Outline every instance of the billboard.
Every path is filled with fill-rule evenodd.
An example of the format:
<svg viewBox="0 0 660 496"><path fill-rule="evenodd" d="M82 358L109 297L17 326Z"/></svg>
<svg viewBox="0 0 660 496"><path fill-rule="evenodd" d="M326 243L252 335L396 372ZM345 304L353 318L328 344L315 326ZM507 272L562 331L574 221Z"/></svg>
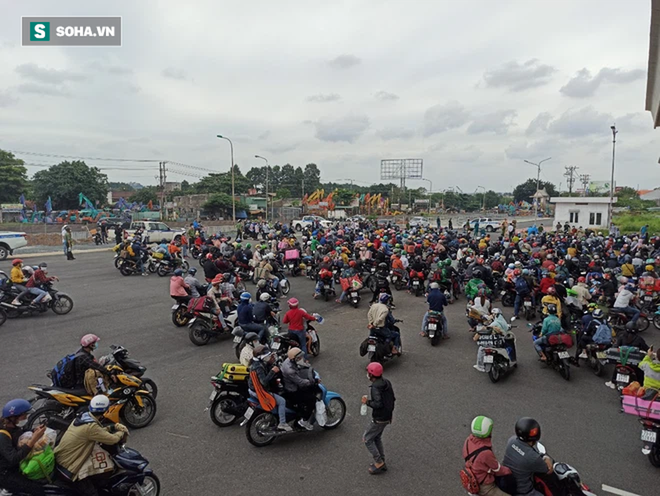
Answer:
<svg viewBox="0 0 660 496"><path fill-rule="evenodd" d="M609 193L610 189L610 181L590 181L588 188L588 192L591 194L600 194Z"/></svg>

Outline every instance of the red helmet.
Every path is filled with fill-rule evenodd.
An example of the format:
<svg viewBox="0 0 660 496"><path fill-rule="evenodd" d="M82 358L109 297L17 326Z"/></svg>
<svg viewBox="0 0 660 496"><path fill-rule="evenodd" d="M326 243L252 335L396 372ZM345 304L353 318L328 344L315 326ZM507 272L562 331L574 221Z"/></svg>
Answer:
<svg viewBox="0 0 660 496"><path fill-rule="evenodd" d="M23 262L23 260L21 259L15 259L12 261L12 265L15 266L19 264L22 264Z"/></svg>
<svg viewBox="0 0 660 496"><path fill-rule="evenodd" d="M554 286L550 286L547 291L549 295L555 295L556 293L556 288Z"/></svg>
<svg viewBox="0 0 660 496"><path fill-rule="evenodd" d="M349 261L349 266L351 267L355 267L356 263L354 260L350 260L352 261Z"/></svg>
<svg viewBox="0 0 660 496"><path fill-rule="evenodd" d="M218 274L213 278L212 283L213 284L220 284L224 282L224 278L223 274Z"/></svg>
<svg viewBox="0 0 660 496"><path fill-rule="evenodd" d="M88 347L97 342L101 340L100 339L99 337L93 334L86 334L81 338L81 342L80 343L83 348Z"/></svg>
<svg viewBox="0 0 660 496"><path fill-rule="evenodd" d="M319 273L319 277L322 279L324 279L329 278L333 276L333 274L330 270L326 269L322 269Z"/></svg>
<svg viewBox="0 0 660 496"><path fill-rule="evenodd" d="M326 256L326 257L323 258L323 262L326 263L330 262L330 258Z"/></svg>
<svg viewBox="0 0 660 496"><path fill-rule="evenodd" d="M521 275L522 271L519 269L515 269L513 273L516 277L517 276Z"/></svg>
<svg viewBox="0 0 660 496"><path fill-rule="evenodd" d="M299 301L295 298L290 298L287 302L288 306L292 308L297 308L299 304Z"/></svg>
<svg viewBox="0 0 660 496"><path fill-rule="evenodd" d="M582 276L578 278L577 282L580 283L586 283L586 278Z"/></svg>
<svg viewBox="0 0 660 496"><path fill-rule="evenodd" d="M380 363L376 362L373 362L368 365L366 369L369 374L375 377L381 377L383 373L383 367Z"/></svg>
<svg viewBox="0 0 660 496"><path fill-rule="evenodd" d="M209 252L206 256L206 259L211 260L213 257L214 256L210 253Z"/></svg>
<svg viewBox="0 0 660 496"><path fill-rule="evenodd" d="M548 271L550 272L554 272L556 269L556 265L554 264L549 264L547 268Z"/></svg>

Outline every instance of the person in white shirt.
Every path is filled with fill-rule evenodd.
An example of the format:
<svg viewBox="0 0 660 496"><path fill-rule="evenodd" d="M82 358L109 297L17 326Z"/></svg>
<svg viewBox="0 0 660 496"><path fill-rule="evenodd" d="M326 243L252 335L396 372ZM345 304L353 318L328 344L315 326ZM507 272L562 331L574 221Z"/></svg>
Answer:
<svg viewBox="0 0 660 496"><path fill-rule="evenodd" d="M400 258L403 266L403 268L407 270L409 266L409 261L405 253L402 253Z"/></svg>
<svg viewBox="0 0 660 496"><path fill-rule="evenodd" d="M640 310L630 304L632 299L634 298L634 286L628 284L621 289L616 298L613 308L622 312L629 316L633 316L630 322L634 327L640 315Z"/></svg>

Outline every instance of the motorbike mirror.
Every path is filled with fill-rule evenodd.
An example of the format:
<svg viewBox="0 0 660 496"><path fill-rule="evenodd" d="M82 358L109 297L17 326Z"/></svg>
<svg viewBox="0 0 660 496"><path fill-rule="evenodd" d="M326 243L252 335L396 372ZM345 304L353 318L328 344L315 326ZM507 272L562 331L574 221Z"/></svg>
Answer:
<svg viewBox="0 0 660 496"><path fill-rule="evenodd" d="M545 446L540 442L537 441L535 446L537 451L541 454L544 455L547 453Z"/></svg>

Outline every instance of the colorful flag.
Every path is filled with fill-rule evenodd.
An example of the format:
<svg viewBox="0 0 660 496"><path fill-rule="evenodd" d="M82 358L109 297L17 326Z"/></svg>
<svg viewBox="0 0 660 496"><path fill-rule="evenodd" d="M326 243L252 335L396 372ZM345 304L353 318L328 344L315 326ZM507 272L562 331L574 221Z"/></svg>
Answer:
<svg viewBox="0 0 660 496"><path fill-rule="evenodd" d="M26 200L24 194L21 194L20 199L19 197L19 202L24 206L25 206Z"/></svg>
<svg viewBox="0 0 660 496"><path fill-rule="evenodd" d="M45 206L46 214L50 214L52 211L52 204L51 197L49 196L45 204Z"/></svg>

